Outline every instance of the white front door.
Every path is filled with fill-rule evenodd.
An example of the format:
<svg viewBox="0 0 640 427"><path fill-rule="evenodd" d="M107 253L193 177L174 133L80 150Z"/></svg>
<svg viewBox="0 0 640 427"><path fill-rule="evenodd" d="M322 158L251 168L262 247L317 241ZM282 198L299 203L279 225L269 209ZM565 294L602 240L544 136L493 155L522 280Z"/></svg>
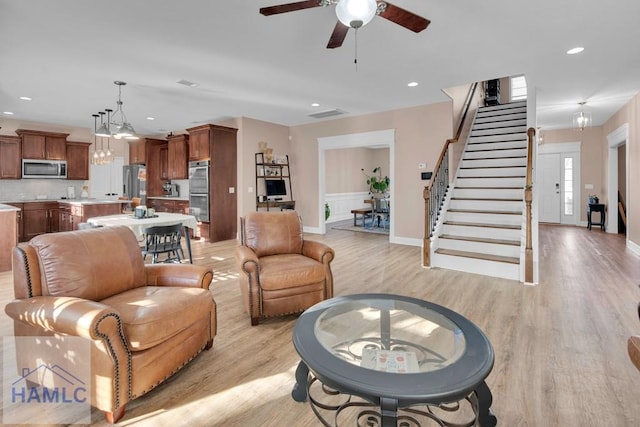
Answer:
<svg viewBox="0 0 640 427"><path fill-rule="evenodd" d="M543 154L539 155L538 162L539 167L538 180L541 186L540 197L540 202L539 221L546 223L560 223L561 203L561 153L552 153L550 154Z"/></svg>

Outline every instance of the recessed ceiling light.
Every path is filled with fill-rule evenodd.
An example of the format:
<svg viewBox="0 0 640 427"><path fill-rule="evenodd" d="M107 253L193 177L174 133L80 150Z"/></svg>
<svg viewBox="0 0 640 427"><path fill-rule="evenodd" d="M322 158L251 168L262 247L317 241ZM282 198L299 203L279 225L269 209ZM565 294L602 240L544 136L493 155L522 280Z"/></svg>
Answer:
<svg viewBox="0 0 640 427"><path fill-rule="evenodd" d="M150 116L148 117L146 117L146 119L151 121L155 120L155 118Z"/></svg>
<svg viewBox="0 0 640 427"><path fill-rule="evenodd" d="M584 51L584 48L582 47L575 47L571 49L570 49L566 52L568 55L572 55L580 53Z"/></svg>
<svg viewBox="0 0 640 427"><path fill-rule="evenodd" d="M409 87L415 87L419 85L419 83L414 81L409 83L406 85Z"/></svg>
<svg viewBox="0 0 640 427"><path fill-rule="evenodd" d="M318 103L312 103L311 106L314 107L318 107L321 105Z"/></svg>
<svg viewBox="0 0 640 427"><path fill-rule="evenodd" d="M4 111L3 114L8 115L14 115L14 113L9 111Z"/></svg>
<svg viewBox="0 0 640 427"><path fill-rule="evenodd" d="M27 101L31 101L32 99L32 98L24 96L20 96L19 99Z"/></svg>

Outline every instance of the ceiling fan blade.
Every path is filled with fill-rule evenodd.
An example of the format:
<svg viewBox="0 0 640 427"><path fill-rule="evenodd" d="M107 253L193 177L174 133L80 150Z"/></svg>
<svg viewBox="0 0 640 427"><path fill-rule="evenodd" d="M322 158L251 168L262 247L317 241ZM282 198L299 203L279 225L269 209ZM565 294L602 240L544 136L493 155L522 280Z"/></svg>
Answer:
<svg viewBox="0 0 640 427"><path fill-rule="evenodd" d="M345 25L338 21L332 33L329 41L326 47L330 49L341 47L346 37L349 27Z"/></svg>
<svg viewBox="0 0 640 427"><path fill-rule="evenodd" d="M321 0L306 0L292 3L284 4L268 7L260 8L259 12L266 16L300 10L317 7L321 6L322 3Z"/></svg>
<svg viewBox="0 0 640 427"><path fill-rule="evenodd" d="M392 4L385 1L381 1L377 3L379 8L386 3L386 8L378 15L412 31L417 33L422 31L430 24L429 20Z"/></svg>

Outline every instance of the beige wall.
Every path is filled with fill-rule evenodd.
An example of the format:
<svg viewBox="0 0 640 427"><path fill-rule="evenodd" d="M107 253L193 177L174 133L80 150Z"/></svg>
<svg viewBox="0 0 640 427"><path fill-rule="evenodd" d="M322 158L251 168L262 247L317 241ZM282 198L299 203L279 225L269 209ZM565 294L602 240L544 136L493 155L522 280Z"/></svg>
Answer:
<svg viewBox="0 0 640 427"><path fill-rule="evenodd" d="M426 182L421 180L418 163L427 162L427 172L432 169L446 140L452 136L451 102L433 104L354 117L345 118L298 126L290 128L292 140L291 150L295 158L294 178L303 191L298 191L296 208L302 217L305 226L319 227L318 208L318 138L389 129L395 129L395 176L391 177L395 193L395 235L401 238L422 239L424 226L424 204L422 192Z"/></svg>
<svg viewBox="0 0 640 427"><path fill-rule="evenodd" d="M325 155L325 193L337 193L368 192L369 188L366 183L367 178L362 172L363 168L370 176L374 167L381 166L382 170L382 177L389 174L389 148L375 149L362 147L360 148L350 148L326 150Z"/></svg>

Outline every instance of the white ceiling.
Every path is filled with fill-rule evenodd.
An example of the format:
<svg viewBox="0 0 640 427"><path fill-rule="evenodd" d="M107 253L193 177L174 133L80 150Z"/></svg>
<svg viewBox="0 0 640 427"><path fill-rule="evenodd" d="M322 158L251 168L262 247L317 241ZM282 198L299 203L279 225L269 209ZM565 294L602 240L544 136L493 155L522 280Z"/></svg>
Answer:
<svg viewBox="0 0 640 427"><path fill-rule="evenodd" d="M310 9L266 17L257 13L260 7L276 5L292 0L185 0L179 1L135 0L88 1L84 0L0 0L0 112L14 111L13 119L86 127L93 127L91 115L105 108L114 108L118 92L113 80L127 81L123 91L124 111L139 134L154 135L232 117L243 116L290 126L318 121L307 114L334 108L344 110L351 116L437 102L447 99L440 89L503 76L525 74L530 89L537 92L538 125L546 129L571 127L571 116L580 101L587 101L586 110L593 112L594 124L602 124L640 89L640 0L553 0L396 0L392 3L431 20L431 25L418 35L379 17L358 32L358 68L354 67L355 32L350 30L342 48L331 50L325 48L336 21L334 6ZM585 46L583 54L569 56L564 53L574 46ZM182 79L200 83L196 89L176 84ZM419 81L418 88L406 87L409 81ZM18 96L30 96L34 101L19 101Z"/></svg>

